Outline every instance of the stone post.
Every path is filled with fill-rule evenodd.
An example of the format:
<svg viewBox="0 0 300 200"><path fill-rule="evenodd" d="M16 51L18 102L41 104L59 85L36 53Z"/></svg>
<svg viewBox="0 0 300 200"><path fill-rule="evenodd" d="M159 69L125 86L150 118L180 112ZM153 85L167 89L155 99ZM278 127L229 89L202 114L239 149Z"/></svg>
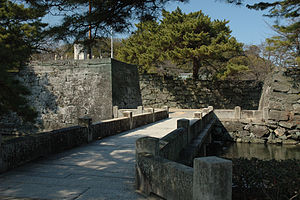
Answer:
<svg viewBox="0 0 300 200"><path fill-rule="evenodd" d="M163 106L163 109L167 111L167 112L169 116L169 107L167 106Z"/></svg>
<svg viewBox="0 0 300 200"><path fill-rule="evenodd" d="M263 118L264 120L268 120L269 116L269 108L268 107L264 107L263 110Z"/></svg>
<svg viewBox="0 0 300 200"><path fill-rule="evenodd" d="M178 120L177 121L177 128L182 128L186 129L186 133L183 136L184 146L185 146L189 143L192 138L192 134L190 128L190 121L187 119L180 119Z"/></svg>
<svg viewBox="0 0 300 200"><path fill-rule="evenodd" d="M194 114L194 118L202 119L202 112L195 112Z"/></svg>
<svg viewBox="0 0 300 200"><path fill-rule="evenodd" d="M87 139L87 141L88 143L92 141L93 139L93 137L91 129L92 122L92 118L87 116L82 117L78 118L78 125L82 127L86 127L88 132Z"/></svg>
<svg viewBox="0 0 300 200"><path fill-rule="evenodd" d="M152 122L155 122L155 118L154 113L155 112L154 108L148 108L147 107L146 112L151 113L152 113Z"/></svg>
<svg viewBox="0 0 300 200"><path fill-rule="evenodd" d="M154 156L160 155L159 154L159 138L149 137L143 137L136 140L136 153L148 153Z"/></svg>
<svg viewBox="0 0 300 200"><path fill-rule="evenodd" d="M139 106L137 107L138 113L138 114L142 114L144 111L144 107L143 106Z"/></svg>
<svg viewBox="0 0 300 200"><path fill-rule="evenodd" d="M194 168L193 181L193 200L231 200L232 196L232 162L228 160L220 158L214 156L212 157L207 157L195 158L193 168Z"/></svg>
<svg viewBox="0 0 300 200"><path fill-rule="evenodd" d="M130 118L129 119L129 128L132 129L133 127L133 115L132 111L124 111L123 113L124 117Z"/></svg>
<svg viewBox="0 0 300 200"><path fill-rule="evenodd" d="M118 106L113 106L113 118L118 118Z"/></svg>
<svg viewBox="0 0 300 200"><path fill-rule="evenodd" d="M235 119L241 119L241 107L240 106L236 106L235 109Z"/></svg>
<svg viewBox="0 0 300 200"><path fill-rule="evenodd" d="M158 138L150 137L143 137L136 140L136 170L135 177L136 189L148 195L152 192L151 185L151 180L149 180L149 173L152 173L150 167L149 170L151 171L145 173L145 167L141 166L144 165L143 160L144 156L148 154L148 155L157 156L159 155L159 140Z"/></svg>

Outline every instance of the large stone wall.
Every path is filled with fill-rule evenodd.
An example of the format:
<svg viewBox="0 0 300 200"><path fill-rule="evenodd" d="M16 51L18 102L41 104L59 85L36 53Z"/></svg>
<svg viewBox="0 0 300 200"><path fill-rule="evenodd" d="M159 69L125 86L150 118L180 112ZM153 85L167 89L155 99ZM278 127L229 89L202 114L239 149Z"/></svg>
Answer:
<svg viewBox="0 0 300 200"><path fill-rule="evenodd" d="M258 107L260 97L263 83L249 80L250 81L205 81L201 80L197 81L191 80L184 80L172 77L166 77L154 75L140 75L140 82L143 104L144 106L157 107L167 106L175 108L201 108L209 106L213 106L215 108L224 108L231 109L238 105L239 105L244 109L257 109Z"/></svg>
<svg viewBox="0 0 300 200"><path fill-rule="evenodd" d="M246 111L242 110L238 115L238 109L232 110L220 110L214 111L220 120L219 127L214 131L216 135L215 139L219 140L221 135L226 136L224 139L234 140L238 142L255 143L293 144L299 144L300 140L300 70L298 69L276 68L272 73L271 72L265 81L263 89L263 93L260 100L259 110L250 110Z"/></svg>
<svg viewBox="0 0 300 200"><path fill-rule="evenodd" d="M135 66L126 64L110 59L95 59L91 60L68 60L32 63L17 74L19 78L30 90L32 94L28 97L31 106L33 106L38 113L37 121L35 125L23 123L14 113L1 119L0 126L3 134L20 132L31 133L44 130L51 130L71 126L77 124L77 119L82 116L88 115L96 121L113 118L113 105L123 108L132 108L141 105L141 97L139 87L137 68Z"/></svg>

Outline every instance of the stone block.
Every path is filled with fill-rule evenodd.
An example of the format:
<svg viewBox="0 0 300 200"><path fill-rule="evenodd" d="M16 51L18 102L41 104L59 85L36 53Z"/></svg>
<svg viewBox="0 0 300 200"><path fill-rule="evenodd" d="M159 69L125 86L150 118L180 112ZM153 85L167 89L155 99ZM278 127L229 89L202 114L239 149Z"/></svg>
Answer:
<svg viewBox="0 0 300 200"><path fill-rule="evenodd" d="M293 107L293 111L296 113L300 113L300 105L298 102L297 104L293 104L292 107Z"/></svg>
<svg viewBox="0 0 300 200"><path fill-rule="evenodd" d="M209 199L218 200L231 200L232 196L232 163L231 161L216 157L203 157L201 158L195 158L194 160L193 191L193 200L211 200Z"/></svg>
<svg viewBox="0 0 300 200"><path fill-rule="evenodd" d="M238 131L238 136L241 137L250 136L250 132L246 130L242 131Z"/></svg>
<svg viewBox="0 0 300 200"><path fill-rule="evenodd" d="M184 145L188 144L191 140L193 137L193 133L191 131L190 124L190 120L184 119L180 119L178 120L177 121L177 128L182 128L186 129L187 133L188 134L184 134L183 137L183 141Z"/></svg>
<svg viewBox="0 0 300 200"><path fill-rule="evenodd" d="M289 139L282 141L282 144L287 145L295 145L299 143L299 142L292 139Z"/></svg>
<svg viewBox="0 0 300 200"><path fill-rule="evenodd" d="M263 119L266 120L269 118L269 107L264 107L263 110Z"/></svg>
<svg viewBox="0 0 300 200"><path fill-rule="evenodd" d="M229 121L231 122L223 122L223 125L228 132L232 132L241 131L243 130L244 126L241 122Z"/></svg>
<svg viewBox="0 0 300 200"><path fill-rule="evenodd" d="M279 123L279 127L280 126L284 128L291 129L296 127L296 124L294 122L290 122L280 121Z"/></svg>
<svg viewBox="0 0 300 200"><path fill-rule="evenodd" d="M285 111L270 110L269 115L269 119L271 119L277 121L287 121L289 118L289 112Z"/></svg>
<svg viewBox="0 0 300 200"><path fill-rule="evenodd" d="M256 137L260 138L265 135L269 133L269 129L265 126L261 126L255 125L251 127L250 130L255 136Z"/></svg>
<svg viewBox="0 0 300 200"><path fill-rule="evenodd" d="M195 112L194 114L194 118L202 119L202 113L200 112Z"/></svg>
<svg viewBox="0 0 300 200"><path fill-rule="evenodd" d="M272 86L274 92L281 92L286 93L290 90L291 86L290 84L278 83L274 83Z"/></svg>
<svg viewBox="0 0 300 200"><path fill-rule="evenodd" d="M268 105L269 109L276 110L283 110L284 108L283 104L280 102L274 101L270 101Z"/></svg>
<svg viewBox="0 0 300 200"><path fill-rule="evenodd" d="M142 114L144 110L144 107L143 106L139 106L137 107L138 113L138 114Z"/></svg>
<svg viewBox="0 0 300 200"><path fill-rule="evenodd" d="M131 111L124 111L123 114L123 116L129 118L130 120L129 121L130 125L129 126L131 130L133 127L133 112Z"/></svg>
<svg viewBox="0 0 300 200"><path fill-rule="evenodd" d="M136 140L136 152L139 153L148 153L154 155L154 156L159 154L159 140L158 138L150 137L143 137Z"/></svg>
<svg viewBox="0 0 300 200"><path fill-rule="evenodd" d="M235 110L235 119L241 119L241 107L240 106L236 106L234 110Z"/></svg>
<svg viewBox="0 0 300 200"><path fill-rule="evenodd" d="M284 135L286 132L287 131L283 128L279 128L281 127L278 128L274 131L275 135L279 137Z"/></svg>
<svg viewBox="0 0 300 200"><path fill-rule="evenodd" d="M88 116L86 116L78 118L78 125L84 127L90 127L92 123L92 118Z"/></svg>

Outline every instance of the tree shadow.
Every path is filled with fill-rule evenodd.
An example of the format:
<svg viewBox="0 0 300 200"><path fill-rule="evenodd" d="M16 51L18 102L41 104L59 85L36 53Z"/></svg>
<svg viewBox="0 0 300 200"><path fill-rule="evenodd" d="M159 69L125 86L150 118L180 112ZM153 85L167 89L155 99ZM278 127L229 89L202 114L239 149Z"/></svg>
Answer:
<svg viewBox="0 0 300 200"><path fill-rule="evenodd" d="M35 71L32 66L28 65L19 71L15 73L16 79L20 81L31 93L30 95L26 96L27 101L29 106L33 108L37 114L37 116L34 123L25 121L19 116L14 112L10 112L5 116L1 117L0 125L1 129L1 133L5 136L6 135L21 135L33 133L36 133L42 130L48 129L49 125L49 120L47 116L52 114L56 115L58 108L57 101L57 96L51 91L52 87L49 81L48 73L39 73Z"/></svg>

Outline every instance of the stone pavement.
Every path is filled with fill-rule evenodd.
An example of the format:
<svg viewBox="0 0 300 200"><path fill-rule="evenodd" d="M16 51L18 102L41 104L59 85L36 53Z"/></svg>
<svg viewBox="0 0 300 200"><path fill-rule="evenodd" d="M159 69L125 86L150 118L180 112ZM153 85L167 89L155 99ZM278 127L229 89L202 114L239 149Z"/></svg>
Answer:
<svg viewBox="0 0 300 200"><path fill-rule="evenodd" d="M148 125L113 136L57 154L48 156L42 159L37 160L3 174L0 174L0 200L12 200L19 199L30 200L34 199L45 200L62 199L71 200L102 200L107 199L111 200L124 199L128 199L141 200L146 198L135 192L134 188L135 174L135 143L136 139L144 136L162 137L176 128L177 121L178 117L183 118L191 115L183 111L170 112L171 118Z"/></svg>

